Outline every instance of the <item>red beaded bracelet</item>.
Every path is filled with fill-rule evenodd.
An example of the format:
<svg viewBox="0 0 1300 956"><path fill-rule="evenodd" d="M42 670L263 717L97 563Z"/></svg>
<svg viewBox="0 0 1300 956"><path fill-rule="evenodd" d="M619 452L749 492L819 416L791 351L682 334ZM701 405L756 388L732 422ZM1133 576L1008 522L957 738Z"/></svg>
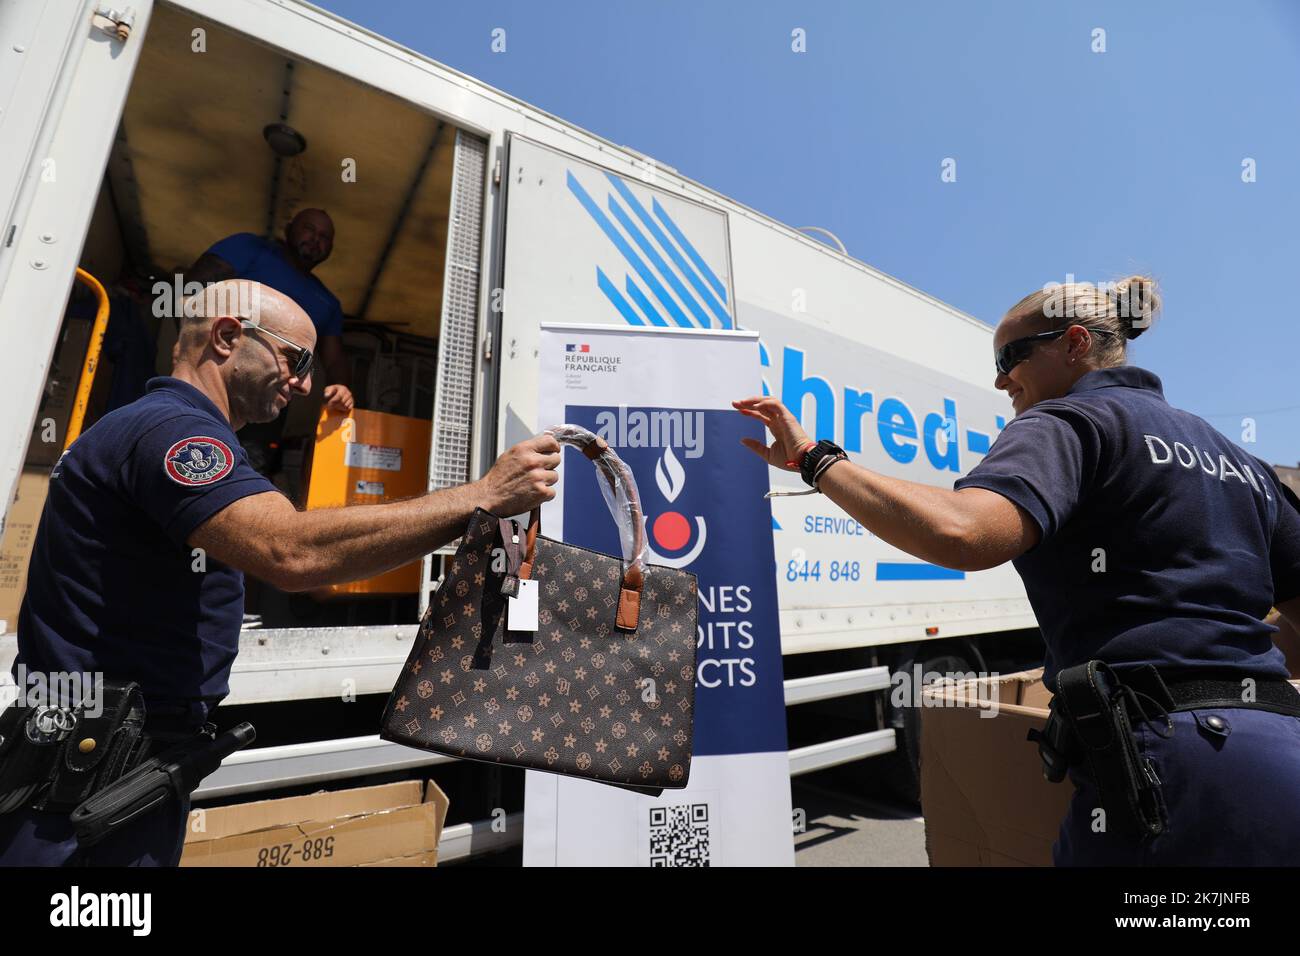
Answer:
<svg viewBox="0 0 1300 956"><path fill-rule="evenodd" d="M786 467L794 469L800 468L803 457L813 448L818 444L814 441L810 441L796 453L795 459L786 461Z"/></svg>

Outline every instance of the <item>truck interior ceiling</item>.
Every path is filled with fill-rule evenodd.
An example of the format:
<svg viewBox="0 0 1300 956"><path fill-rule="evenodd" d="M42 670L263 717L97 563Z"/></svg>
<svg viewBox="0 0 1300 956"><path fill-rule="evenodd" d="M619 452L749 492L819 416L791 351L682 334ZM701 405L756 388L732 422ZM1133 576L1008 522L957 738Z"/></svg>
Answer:
<svg viewBox="0 0 1300 956"><path fill-rule="evenodd" d="M296 398L268 439L245 428L239 435L252 463L302 507L326 507L388 500L426 491L457 132L455 126L388 94L162 3L154 10L84 245L80 265L103 283L112 301L109 326L85 425L141 395L148 377L169 373L176 332L173 295L159 292L159 282L175 290L189 268L214 242L241 232L279 241L292 217L304 208L324 209L335 224L333 252L313 273L340 301L344 319L341 341L356 405L352 426L337 411L322 417L323 370L318 346L312 398ZM302 627L412 623L418 619L419 564L371 580L292 596L249 580L247 626ZM81 369L97 302L88 289L74 282L26 464L47 469L58 454L38 440L41 422L56 418L60 440ZM365 442L378 472L358 474L353 449L326 440Z"/></svg>

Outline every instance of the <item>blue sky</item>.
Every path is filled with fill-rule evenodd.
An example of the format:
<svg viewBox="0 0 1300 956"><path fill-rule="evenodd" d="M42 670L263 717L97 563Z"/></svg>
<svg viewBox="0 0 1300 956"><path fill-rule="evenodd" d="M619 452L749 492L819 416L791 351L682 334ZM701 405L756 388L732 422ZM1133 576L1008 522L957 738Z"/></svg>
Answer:
<svg viewBox="0 0 1300 956"><path fill-rule="evenodd" d="M1300 4L1286 0L1095 2L1048 0L892 0L888 2L640 2L324 0L323 7L616 142L623 143L785 223L828 227L843 240L850 254L993 325L1021 296L1068 274L1095 282L1147 270L1161 281L1166 312L1130 351L1130 360L1161 375L1169 401L1208 418L1230 438L1268 462L1300 463L1300 307L1295 279L1300 267ZM957 182L940 182L940 164L946 156L957 160ZM790 51L794 28L806 31L806 53ZM1241 419L1255 418L1256 442L1243 442ZM506 52L491 52L492 30L505 29ZM1242 183L1242 161L1255 159L1256 182ZM1091 52L1095 28L1105 29L1106 53Z"/></svg>

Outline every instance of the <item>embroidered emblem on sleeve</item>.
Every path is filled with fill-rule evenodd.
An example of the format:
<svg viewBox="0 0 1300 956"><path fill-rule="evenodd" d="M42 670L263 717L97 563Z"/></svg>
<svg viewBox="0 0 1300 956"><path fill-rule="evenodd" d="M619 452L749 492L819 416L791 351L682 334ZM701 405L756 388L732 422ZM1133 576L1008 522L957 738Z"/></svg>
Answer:
<svg viewBox="0 0 1300 956"><path fill-rule="evenodd" d="M202 436L195 436L178 441L169 448L164 457L164 470L173 481L186 486L195 486L213 483L228 475L234 468L235 458L229 446L220 440Z"/></svg>

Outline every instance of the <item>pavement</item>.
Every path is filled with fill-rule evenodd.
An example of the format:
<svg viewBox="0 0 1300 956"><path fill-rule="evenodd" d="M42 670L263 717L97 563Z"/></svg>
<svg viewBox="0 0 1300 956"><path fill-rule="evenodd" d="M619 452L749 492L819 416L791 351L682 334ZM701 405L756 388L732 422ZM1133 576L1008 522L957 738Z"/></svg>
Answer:
<svg viewBox="0 0 1300 956"><path fill-rule="evenodd" d="M838 780L824 772L791 779L792 806L797 815L802 810L805 831L794 834L796 867L925 867L929 865L925 847L924 821L916 809L879 796L862 793L842 779ZM517 867L522 866L522 846L515 846L505 851L455 864L470 866Z"/></svg>
<svg viewBox="0 0 1300 956"><path fill-rule="evenodd" d="M914 809L837 789L829 789L797 778L792 781L792 802L796 812L804 810L805 832L795 834L795 866L823 867L846 866L928 866L923 820Z"/></svg>

